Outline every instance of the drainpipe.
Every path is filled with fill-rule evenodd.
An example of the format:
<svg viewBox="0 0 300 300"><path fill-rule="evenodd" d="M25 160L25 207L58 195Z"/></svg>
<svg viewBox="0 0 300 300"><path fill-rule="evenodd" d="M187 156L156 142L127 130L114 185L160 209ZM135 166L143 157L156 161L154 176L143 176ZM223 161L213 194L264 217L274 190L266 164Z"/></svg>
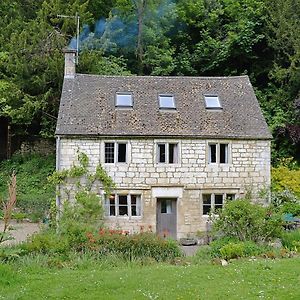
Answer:
<svg viewBox="0 0 300 300"><path fill-rule="evenodd" d="M56 171L59 171L60 169L60 136L57 136L56 141ZM57 219L61 218L60 217L61 203L60 194L59 196L60 191L60 187L58 184L56 187L56 199L57 215Z"/></svg>

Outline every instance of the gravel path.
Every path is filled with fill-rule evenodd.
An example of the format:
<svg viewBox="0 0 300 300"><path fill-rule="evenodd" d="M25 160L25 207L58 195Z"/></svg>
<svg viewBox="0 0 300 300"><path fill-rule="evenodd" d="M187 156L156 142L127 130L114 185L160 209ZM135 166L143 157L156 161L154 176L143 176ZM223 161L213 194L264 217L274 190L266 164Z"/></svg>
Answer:
<svg viewBox="0 0 300 300"><path fill-rule="evenodd" d="M35 233L40 231L42 225L39 223L33 223L25 221L19 222L13 221L12 220L10 224L13 229L13 230L9 231L14 238L15 239L4 242L3 244L16 244L22 242L26 240L28 236L30 236ZM2 232L3 228L3 221L0 221L0 229Z"/></svg>

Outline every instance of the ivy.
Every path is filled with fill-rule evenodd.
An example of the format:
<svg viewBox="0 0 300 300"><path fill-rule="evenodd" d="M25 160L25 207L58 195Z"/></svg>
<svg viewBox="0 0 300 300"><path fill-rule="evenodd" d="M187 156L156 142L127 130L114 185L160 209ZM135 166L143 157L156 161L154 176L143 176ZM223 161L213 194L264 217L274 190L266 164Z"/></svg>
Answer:
<svg viewBox="0 0 300 300"><path fill-rule="evenodd" d="M105 194L111 194L111 190L115 188L115 184L112 179L107 173L103 167L99 164L97 165L95 173L91 173L88 169L89 164L89 160L88 156L84 153L77 150L77 158L79 165L73 164L71 168L67 170L65 169L59 171L55 171L52 175L48 177L48 181L52 184L57 186L66 184L69 179L78 179L75 183L76 187L80 190L82 189L87 192L91 191L93 186L96 181L100 181L103 187ZM80 179L85 178L84 185L83 187ZM79 193L78 191L76 195Z"/></svg>

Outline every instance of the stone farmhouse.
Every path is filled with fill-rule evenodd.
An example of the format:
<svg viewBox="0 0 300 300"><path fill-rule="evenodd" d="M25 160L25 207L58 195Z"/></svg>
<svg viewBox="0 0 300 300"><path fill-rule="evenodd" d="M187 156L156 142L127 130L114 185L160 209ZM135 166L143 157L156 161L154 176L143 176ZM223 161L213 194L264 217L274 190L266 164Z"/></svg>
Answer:
<svg viewBox="0 0 300 300"><path fill-rule="evenodd" d="M80 74L75 74L74 51L66 51L65 56L65 74L56 131L57 145L57 169L68 169L76 158L77 149L86 153L90 157L91 168L95 168L98 163L102 164L117 186L113 194L105 197L102 190L98 188L99 195L103 195L105 210L105 223L111 228L119 228L139 233L141 225L148 229L148 225L158 234L167 234L175 238L185 237L190 233L206 230L209 213L223 207L226 203L244 195L250 189L255 196L262 188L268 188L270 184L270 146L271 136L250 82L248 76L224 77L168 77L134 76L104 76Z"/></svg>

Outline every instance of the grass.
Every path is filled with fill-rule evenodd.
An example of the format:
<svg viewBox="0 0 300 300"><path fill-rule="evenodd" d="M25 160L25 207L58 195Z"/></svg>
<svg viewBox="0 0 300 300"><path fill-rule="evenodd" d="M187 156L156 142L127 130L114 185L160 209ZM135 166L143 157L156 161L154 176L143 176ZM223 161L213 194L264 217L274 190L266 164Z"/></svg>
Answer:
<svg viewBox="0 0 300 300"><path fill-rule="evenodd" d="M19 265L0 265L0 299L227 299L300 299L299 281L300 277L300 258L273 260L237 260L224 267L207 263L176 266L156 263L146 266L136 263L127 263L114 267L110 264L92 263L80 264L74 268L66 267L62 269L54 268L47 268L30 263Z"/></svg>

